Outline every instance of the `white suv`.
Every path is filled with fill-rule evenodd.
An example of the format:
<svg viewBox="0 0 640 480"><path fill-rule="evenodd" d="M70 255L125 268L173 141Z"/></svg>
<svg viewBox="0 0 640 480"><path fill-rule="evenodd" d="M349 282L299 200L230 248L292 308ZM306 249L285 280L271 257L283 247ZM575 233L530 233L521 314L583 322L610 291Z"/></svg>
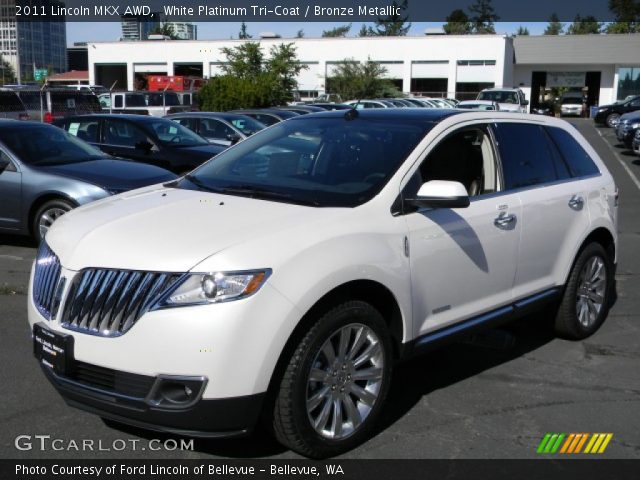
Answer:
<svg viewBox="0 0 640 480"><path fill-rule="evenodd" d="M324 457L342 453L368 438L383 406L395 362L484 327L493 326L544 306L556 308L555 328L562 337L580 340L595 332L607 316L616 262L617 192L614 181L595 151L572 126L559 119L512 114L420 109L344 110L301 116L273 126L232 147L182 179L100 200L66 214L54 223L37 253L29 288L28 315L33 331L35 352L45 374L69 404L118 422L187 435L216 437L248 434L260 418L270 425L279 441L305 456Z"/></svg>
<svg viewBox="0 0 640 480"><path fill-rule="evenodd" d="M477 96L477 100L481 100L497 102L499 105L499 110L506 112L527 113L527 108L529 103L526 99L524 94L520 88L490 88L481 91Z"/></svg>

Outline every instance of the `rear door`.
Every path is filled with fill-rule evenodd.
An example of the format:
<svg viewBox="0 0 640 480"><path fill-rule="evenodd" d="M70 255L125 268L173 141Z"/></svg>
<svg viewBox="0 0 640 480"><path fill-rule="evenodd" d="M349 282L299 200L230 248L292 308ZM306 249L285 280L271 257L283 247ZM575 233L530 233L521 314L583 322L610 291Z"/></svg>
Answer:
<svg viewBox="0 0 640 480"><path fill-rule="evenodd" d="M495 125L506 190L519 194L522 205L521 240L514 286L514 297L518 299L550 289L558 284L558 272L566 266L566 259L572 256L576 245L585 234L589 226L589 215L586 206L587 193L584 189L584 182L576 182L545 128L539 124L527 123L499 122Z"/></svg>

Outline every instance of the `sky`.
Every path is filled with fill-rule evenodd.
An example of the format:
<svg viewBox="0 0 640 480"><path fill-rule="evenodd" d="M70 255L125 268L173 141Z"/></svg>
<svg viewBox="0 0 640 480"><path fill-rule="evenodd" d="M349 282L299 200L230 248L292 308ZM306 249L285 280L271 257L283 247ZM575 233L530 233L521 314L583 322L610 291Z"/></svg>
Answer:
<svg viewBox="0 0 640 480"><path fill-rule="evenodd" d="M67 42L69 46L76 42L107 41L117 41L121 35L121 26L119 22L67 22ZM290 38L295 37L298 30L302 29L306 37L320 37L322 32L344 24L334 23L310 22L306 23L288 22L276 23L272 22L264 23L248 22L247 27L248 33L257 39L260 32L277 32L284 38ZM196 22L198 29L198 40L206 40L237 38L240 24L227 22ZM511 34L516 32L520 25L527 27L532 35L542 34L547 24L546 22L523 23L503 22L497 22L495 26L496 32L500 34ZM412 24L409 35L414 36L422 36L426 28L441 26L443 22L435 23L416 22ZM361 23L354 23L348 36L356 36L361 27Z"/></svg>

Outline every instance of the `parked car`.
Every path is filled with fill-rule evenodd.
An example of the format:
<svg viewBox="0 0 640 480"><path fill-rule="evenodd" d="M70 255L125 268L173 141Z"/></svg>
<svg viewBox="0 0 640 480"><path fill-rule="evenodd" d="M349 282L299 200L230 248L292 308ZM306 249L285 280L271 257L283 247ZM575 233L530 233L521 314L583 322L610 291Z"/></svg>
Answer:
<svg viewBox="0 0 640 480"><path fill-rule="evenodd" d="M281 110L273 108L275 109L246 109L234 110L229 112L248 116L267 126L270 126L293 117L299 116L299 114L291 111Z"/></svg>
<svg viewBox="0 0 640 480"><path fill-rule="evenodd" d="M325 111L325 109L314 105L294 105L290 106L283 106L275 107L276 109L281 110L290 111L302 115L310 113L315 113Z"/></svg>
<svg viewBox="0 0 640 480"><path fill-rule="evenodd" d="M526 99L524 94L520 88L489 88L481 91L477 96L477 100L485 100L494 101L498 103L501 111L508 111L520 113L526 113L529 103Z"/></svg>
<svg viewBox="0 0 640 480"><path fill-rule="evenodd" d="M123 113L161 117L168 114L181 112L191 109L182 105L181 104L176 92L147 92L137 91L135 92L115 92L102 94L98 96L103 111L110 113Z"/></svg>
<svg viewBox="0 0 640 480"><path fill-rule="evenodd" d="M543 102L531 107L531 113L534 114L548 116L555 116L555 107L553 103L549 102Z"/></svg>
<svg viewBox="0 0 640 480"><path fill-rule="evenodd" d="M353 100L345 102L345 104L354 107L354 105L357 110L370 109L392 108L396 108L393 104L387 101L383 100L374 100L364 99L362 100Z"/></svg>
<svg viewBox="0 0 640 480"><path fill-rule="evenodd" d="M112 158L95 148L56 127L36 122L0 121L0 232L31 235L39 241L43 238L55 220L73 208L115 194L141 187L168 181L177 177L173 174L160 168Z"/></svg>
<svg viewBox="0 0 640 480"><path fill-rule="evenodd" d="M53 88L41 90L30 88L21 88L15 90L23 103L31 120L42 121L46 123L52 123L54 120L63 118L70 115L89 114L101 111L101 107L98 99L95 94L90 91L84 90L78 91L73 89L57 88Z"/></svg>
<svg viewBox="0 0 640 480"><path fill-rule="evenodd" d="M15 91L6 89L0 89L0 118L18 120L29 120L29 115L23 103L18 95Z"/></svg>
<svg viewBox="0 0 640 480"><path fill-rule="evenodd" d="M640 129L637 129L632 144L632 149L635 154L640 156Z"/></svg>
<svg viewBox="0 0 640 480"><path fill-rule="evenodd" d="M96 115L68 117L54 124L99 148L107 154L161 167L178 174L184 174L223 151L225 147L214 145L182 125L167 119L143 115L121 115L97 114Z"/></svg>
<svg viewBox="0 0 640 480"><path fill-rule="evenodd" d="M338 103L315 103L315 102L311 104L310 105L321 108L328 111L339 110L345 110L353 108L349 105Z"/></svg>
<svg viewBox="0 0 640 480"><path fill-rule="evenodd" d="M616 103L609 105L599 106L593 121L597 124L602 124L615 129L620 118L623 114L640 110L640 95L631 97L631 98L620 103Z"/></svg>
<svg viewBox="0 0 640 480"><path fill-rule="evenodd" d="M623 143L625 147L631 149L636 132L640 127L640 111L636 111L625 114L621 116L616 127L616 136L619 141Z"/></svg>
<svg viewBox="0 0 640 480"><path fill-rule="evenodd" d="M612 297L617 247L617 188L603 161L575 128L560 119L496 112L467 112L457 109L375 109L327 112L296 117L258 133L176 182L147 188L70 213L54 224L37 255L27 305L36 354L46 377L71 405L111 419L153 429L199 436L237 436L250 432L260 418L271 425L279 442L304 455L319 458L341 454L370 437L385 403L394 363L482 328L487 328L546 307L540 326L552 311L556 333L568 339L582 339L594 334L605 320ZM44 339L62 354L54 356L39 346Z"/></svg>
<svg viewBox="0 0 640 480"><path fill-rule="evenodd" d="M583 98L580 94L580 96L570 95L572 96L565 96L560 99L560 112L561 116L576 116L580 117L583 112Z"/></svg>
<svg viewBox="0 0 640 480"><path fill-rule="evenodd" d="M171 115L164 118L172 120L195 132L210 142L216 144L228 147L265 128L265 125L248 116L224 112L190 112Z"/></svg>
<svg viewBox="0 0 640 480"><path fill-rule="evenodd" d="M457 104L456 108L468 110L476 110L495 111L499 111L499 105L496 101L480 100L470 100L468 101L462 101Z"/></svg>

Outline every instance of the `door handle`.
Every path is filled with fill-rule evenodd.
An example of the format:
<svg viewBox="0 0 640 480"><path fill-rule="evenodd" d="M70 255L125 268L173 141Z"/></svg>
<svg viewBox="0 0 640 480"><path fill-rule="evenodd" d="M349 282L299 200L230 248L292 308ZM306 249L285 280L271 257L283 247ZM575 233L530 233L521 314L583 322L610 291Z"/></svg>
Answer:
<svg viewBox="0 0 640 480"><path fill-rule="evenodd" d="M584 205L584 199L580 196L575 195L573 196L572 196L568 203L568 206L572 209L578 211L582 210L582 209Z"/></svg>
<svg viewBox="0 0 640 480"><path fill-rule="evenodd" d="M512 229L516 221L516 216L513 214L507 214L506 212L502 212L499 216L494 219L494 225L499 228L505 230Z"/></svg>

